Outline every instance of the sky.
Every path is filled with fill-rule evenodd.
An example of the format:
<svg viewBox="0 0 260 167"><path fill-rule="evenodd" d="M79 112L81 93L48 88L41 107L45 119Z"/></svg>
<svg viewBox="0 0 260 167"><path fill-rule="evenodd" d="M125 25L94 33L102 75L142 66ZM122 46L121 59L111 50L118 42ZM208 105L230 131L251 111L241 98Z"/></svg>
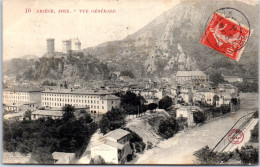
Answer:
<svg viewBox="0 0 260 167"><path fill-rule="evenodd" d="M141 1L135 0L130 1L124 0L104 0L100 1L80 0L3 0L3 59L5 60L26 55L31 55L42 56L46 51L46 38L55 38L55 51L61 51L62 44L62 40L78 37L82 44L82 48L92 47L107 41L120 40L142 28L154 19L177 4L179 3L179 1L173 0L139 0ZM113 9L117 11L114 13L79 13L80 9L84 10L101 9ZM57 13L37 13L36 10L43 10L45 9L53 9ZM58 13L58 9L69 9L72 13ZM26 9L31 9L31 13L26 13Z"/></svg>
<svg viewBox="0 0 260 167"><path fill-rule="evenodd" d="M55 38L55 51L61 51L62 44L62 40L65 40L78 37L82 44L81 43L82 48L92 47L105 42L124 39L126 36L134 33L146 25L154 19L184 0L100 0L98 1L90 0L9 0L3 0L3 60L30 55L42 56L46 51L46 38ZM117 11L114 13L79 13L79 10L94 10L97 9L113 9ZM36 10L43 10L45 9L53 9L57 13L37 13ZM71 13L58 13L58 9L67 9L71 11ZM254 0L242 0L248 3L258 2ZM26 9L32 11L27 13L26 14Z"/></svg>

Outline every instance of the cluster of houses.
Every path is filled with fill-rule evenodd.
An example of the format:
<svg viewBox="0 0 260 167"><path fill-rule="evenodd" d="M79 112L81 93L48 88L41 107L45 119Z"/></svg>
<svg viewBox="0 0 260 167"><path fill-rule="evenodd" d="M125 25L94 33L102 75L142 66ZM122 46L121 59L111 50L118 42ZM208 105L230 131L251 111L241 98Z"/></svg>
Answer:
<svg viewBox="0 0 260 167"><path fill-rule="evenodd" d="M91 89L82 88L79 83L77 86L69 85L69 89L62 86L53 86L37 87L33 86L13 87L3 89L3 108L7 111L12 111L20 114L21 119L24 111L28 110L32 111L32 119L37 119L43 117L50 117L54 119L60 118L62 115L62 109L67 103L79 109L83 108L87 111L94 114L103 114L109 111L114 107L120 107L120 97L114 95L117 92L123 92L130 91L136 94L143 96L145 100L143 104L157 103L158 105L159 100L166 96L166 95L172 98L174 104L178 104L193 106L197 103L201 103L219 107L223 105L229 105L232 98L236 98L239 99L238 89L229 83L225 84L220 84L216 87L211 87L208 75L201 71L178 71L172 79L166 78L161 80L157 78L153 80L149 78L144 78L140 80L135 80L128 78L119 77L119 73L114 74L116 79L111 81L96 82L97 86ZM5 115L5 118L10 118L10 115ZM178 105L174 106L178 109Z"/></svg>
<svg viewBox="0 0 260 167"><path fill-rule="evenodd" d="M194 126L194 120L193 114L196 112L203 112L201 104L213 106L214 107L229 106L232 100L236 98L239 103L239 95L238 88L229 83L220 84L216 87L212 87L209 80L209 76L201 71L178 71L172 79L166 78L156 79L144 78L140 80L134 80L128 77L120 77L118 72L114 74L114 80L110 81L97 82L93 89L82 88L81 84L75 83L74 87L70 85L66 88L59 86L33 87L35 86L11 87L3 89L3 107L5 111L10 112L9 114L4 114L5 119L18 118L22 121L24 113L28 110L32 111L31 118L33 120L50 117L54 119L58 119L62 117L63 113L62 108L67 104L73 105L77 111L83 109L86 111L95 114L103 114L109 111L114 107L120 107L120 98L114 94L117 92L125 92L130 91L136 94L143 96L146 104L154 103L158 104L163 97L168 96L173 100L173 107L176 112L176 118L181 117L187 118L188 126ZM94 159L99 156L103 158L106 163L117 164L125 162L129 155L132 155L133 151L129 143L131 136L130 132L122 129L116 129L103 136L99 143L91 147L91 158ZM75 162L75 153L71 153L53 152L54 163L59 164L69 164Z"/></svg>

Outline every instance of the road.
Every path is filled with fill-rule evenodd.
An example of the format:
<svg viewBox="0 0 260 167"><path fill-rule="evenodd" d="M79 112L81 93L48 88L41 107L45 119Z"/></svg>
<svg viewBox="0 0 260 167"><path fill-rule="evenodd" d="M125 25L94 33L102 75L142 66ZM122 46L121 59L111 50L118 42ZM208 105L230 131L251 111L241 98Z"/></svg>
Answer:
<svg viewBox="0 0 260 167"><path fill-rule="evenodd" d="M241 108L236 112L227 117L221 118L215 120L193 128L185 131L181 131L173 137L167 140L162 141L154 148L150 150L146 150L143 154L136 155L139 156L135 164L195 164L195 158L192 154L196 151L207 145L212 149L216 144L227 132L234 124L240 117L250 112L258 110L258 94L241 94Z"/></svg>
<svg viewBox="0 0 260 167"><path fill-rule="evenodd" d="M237 148L239 148L239 150L242 146L246 145L244 144L250 140L251 132L251 131L255 126L258 122L258 120L259 119L255 118L253 119L252 119L248 125L247 125L243 131L244 137L242 141L240 142L242 143L236 144L230 144L226 147L224 151L233 151Z"/></svg>

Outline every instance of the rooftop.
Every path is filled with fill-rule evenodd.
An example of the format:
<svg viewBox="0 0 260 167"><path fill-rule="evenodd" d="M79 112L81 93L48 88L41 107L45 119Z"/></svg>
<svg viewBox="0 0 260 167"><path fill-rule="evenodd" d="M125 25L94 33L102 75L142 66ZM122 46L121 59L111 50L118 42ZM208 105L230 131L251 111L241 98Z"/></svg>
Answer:
<svg viewBox="0 0 260 167"><path fill-rule="evenodd" d="M112 92L104 91L105 90L100 91L88 90L82 90L78 89L74 90L68 89L55 89L53 90L46 90L41 92L46 93L52 93L67 94L81 94L85 95L83 94L94 95L108 95L112 94Z"/></svg>
<svg viewBox="0 0 260 167"><path fill-rule="evenodd" d="M37 111L33 111L32 114L40 115L49 116L57 116L62 117L63 113L63 111L58 111L44 110L35 110Z"/></svg>
<svg viewBox="0 0 260 167"><path fill-rule="evenodd" d="M119 100L120 98L114 95L106 95L103 97L101 97L101 100Z"/></svg>
<svg viewBox="0 0 260 167"><path fill-rule="evenodd" d="M178 71L176 75L177 76L207 76L204 72L200 71Z"/></svg>
<svg viewBox="0 0 260 167"><path fill-rule="evenodd" d="M105 135L104 137L108 137L118 140L131 133L127 131L122 129L117 129L115 130L110 132Z"/></svg>
<svg viewBox="0 0 260 167"><path fill-rule="evenodd" d="M123 145L119 143L114 142L107 140L106 139L104 144L117 148L121 150L123 149L124 145Z"/></svg>
<svg viewBox="0 0 260 167"><path fill-rule="evenodd" d="M194 111L203 111L200 107L196 106L182 106L178 109L183 110L189 110L193 112Z"/></svg>
<svg viewBox="0 0 260 167"><path fill-rule="evenodd" d="M37 87L14 87L10 88L7 88L2 91L18 92L40 92L44 90L44 89Z"/></svg>
<svg viewBox="0 0 260 167"><path fill-rule="evenodd" d="M236 87L230 84L218 84L218 87L220 88L231 89Z"/></svg>
<svg viewBox="0 0 260 167"><path fill-rule="evenodd" d="M203 89L200 89L196 92L214 92L210 89L206 88L201 88Z"/></svg>
<svg viewBox="0 0 260 167"><path fill-rule="evenodd" d="M230 76L226 75L221 75L225 78L241 78L243 77L236 76L232 76L228 75Z"/></svg>

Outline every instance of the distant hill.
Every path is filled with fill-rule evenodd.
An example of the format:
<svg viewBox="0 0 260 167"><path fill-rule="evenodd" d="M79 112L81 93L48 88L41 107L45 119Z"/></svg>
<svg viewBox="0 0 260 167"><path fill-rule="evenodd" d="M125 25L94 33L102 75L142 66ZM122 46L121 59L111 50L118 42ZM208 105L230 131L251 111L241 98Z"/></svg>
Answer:
<svg viewBox="0 0 260 167"><path fill-rule="evenodd" d="M3 75L7 75L14 76L21 74L23 74L28 68L34 64L35 60L33 59L14 58L13 59L5 61L3 61L3 66L2 71L3 69Z"/></svg>

